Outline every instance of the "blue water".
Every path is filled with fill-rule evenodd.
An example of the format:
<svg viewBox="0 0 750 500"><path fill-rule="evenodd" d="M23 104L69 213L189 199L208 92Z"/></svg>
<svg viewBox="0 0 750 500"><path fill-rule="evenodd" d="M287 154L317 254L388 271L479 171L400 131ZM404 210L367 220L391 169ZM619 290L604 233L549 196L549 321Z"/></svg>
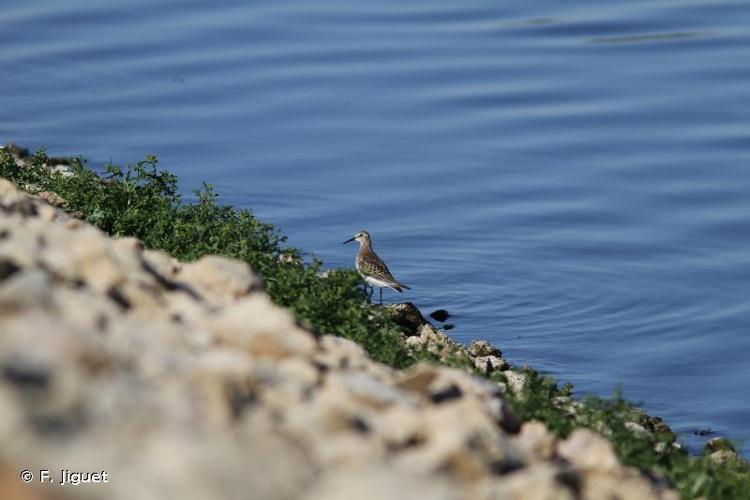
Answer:
<svg viewBox="0 0 750 500"><path fill-rule="evenodd" d="M387 300L412 299L426 312L441 307L454 313L455 339L490 339L516 364L526 363L576 385L578 392L610 395L619 383L626 394L669 422L695 452L705 439L692 433L705 428L743 442L744 454L750 452L750 14L747 1L546 1L526 2L425 0L420 2L327 0L205 2L125 0L4 1L0 23L3 69L0 73L0 140L31 146L46 145L51 154L84 154L93 164L134 161L151 152L180 177L186 193L204 180L214 184L227 202L251 209L290 236L290 243L323 258L331 266L352 266L355 248L339 243L365 228L396 277L414 287L402 297L387 291Z"/></svg>

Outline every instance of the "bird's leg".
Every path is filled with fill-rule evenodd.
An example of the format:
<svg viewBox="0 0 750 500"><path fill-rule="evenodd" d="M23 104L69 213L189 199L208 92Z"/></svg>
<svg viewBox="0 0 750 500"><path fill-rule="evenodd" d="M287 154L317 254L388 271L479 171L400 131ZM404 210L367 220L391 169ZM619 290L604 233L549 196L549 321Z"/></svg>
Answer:
<svg viewBox="0 0 750 500"><path fill-rule="evenodd" d="M374 288L368 286L369 289L368 302L371 302L371 299L374 292Z"/></svg>
<svg viewBox="0 0 750 500"><path fill-rule="evenodd" d="M382 307L383 303L383 290L384 289L380 288L380 304Z"/></svg>

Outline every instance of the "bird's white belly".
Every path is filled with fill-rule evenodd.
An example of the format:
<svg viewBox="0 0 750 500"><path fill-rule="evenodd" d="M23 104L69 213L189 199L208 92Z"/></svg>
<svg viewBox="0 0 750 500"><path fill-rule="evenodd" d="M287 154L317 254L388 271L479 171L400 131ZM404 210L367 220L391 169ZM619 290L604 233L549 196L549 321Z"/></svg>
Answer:
<svg viewBox="0 0 750 500"><path fill-rule="evenodd" d="M368 285L381 288L393 288L393 287L385 282L382 281L372 277L366 276L364 276L364 279Z"/></svg>

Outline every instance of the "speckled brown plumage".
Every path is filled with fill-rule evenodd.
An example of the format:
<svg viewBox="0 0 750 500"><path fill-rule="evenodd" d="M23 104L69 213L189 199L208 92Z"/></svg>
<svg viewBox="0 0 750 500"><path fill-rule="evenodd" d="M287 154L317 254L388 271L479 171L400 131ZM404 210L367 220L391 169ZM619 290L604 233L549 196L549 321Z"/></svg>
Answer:
<svg viewBox="0 0 750 500"><path fill-rule="evenodd" d="M400 282L394 278L387 266L374 251L369 233L365 231L360 231L352 238L345 243L355 240L361 244L355 260L355 264L356 268L369 285L381 288L381 297L383 287L388 287L402 293L403 289L410 289L410 287Z"/></svg>
<svg viewBox="0 0 750 500"><path fill-rule="evenodd" d="M402 287L408 289L409 287L397 281L393 276L386 265L377 255L372 249L362 245L355 260L355 264L358 271L362 275L376 279L385 283L397 291L402 292Z"/></svg>

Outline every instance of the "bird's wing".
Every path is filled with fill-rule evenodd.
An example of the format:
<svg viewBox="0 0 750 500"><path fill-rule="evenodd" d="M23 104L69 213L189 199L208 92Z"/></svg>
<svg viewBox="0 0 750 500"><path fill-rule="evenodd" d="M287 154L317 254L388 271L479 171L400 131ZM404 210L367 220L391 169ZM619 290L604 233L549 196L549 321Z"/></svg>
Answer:
<svg viewBox="0 0 750 500"><path fill-rule="evenodd" d="M395 279L384 262L374 253L369 253L360 260L360 271L365 275L379 280L397 287L404 286Z"/></svg>

